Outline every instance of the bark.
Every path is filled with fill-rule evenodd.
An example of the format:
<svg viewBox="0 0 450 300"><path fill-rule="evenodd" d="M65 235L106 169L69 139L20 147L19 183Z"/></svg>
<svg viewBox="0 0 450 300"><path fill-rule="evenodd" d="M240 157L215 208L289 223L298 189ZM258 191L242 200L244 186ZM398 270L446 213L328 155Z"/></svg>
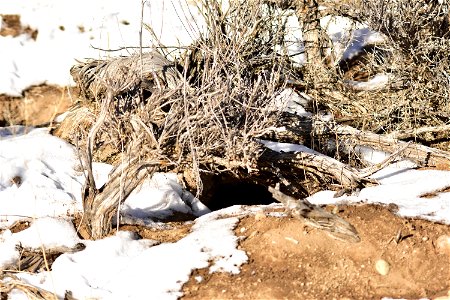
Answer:
<svg viewBox="0 0 450 300"><path fill-rule="evenodd" d="M310 77L310 80L324 82L328 81L326 74L330 73L327 66L331 65L332 55L331 53L327 54L327 49L329 49L329 41L327 36L321 27L320 22L321 15L319 9L319 2L315 0L299 0L297 3L296 13L300 24L302 24L302 33L305 50L306 60L306 68L307 70L306 75ZM316 76L320 74L320 78Z"/></svg>
<svg viewBox="0 0 450 300"><path fill-rule="evenodd" d="M119 219L120 206L134 189L146 178L152 176L161 162L140 162L135 158L122 163L111 172L108 181L105 186L100 189L89 188L83 199L84 211L84 224L90 238L95 239L99 239L105 237L112 229L112 221L115 216ZM118 220L117 224L121 223Z"/></svg>
<svg viewBox="0 0 450 300"><path fill-rule="evenodd" d="M364 132L352 127L337 125L333 130L340 139L340 143L345 145L347 147L364 146L390 153L401 147L405 147L405 149L400 156L411 160L423 167L433 167L446 169L450 168L450 152L429 147L415 143L409 143L393 138L388 135L381 135L369 132Z"/></svg>

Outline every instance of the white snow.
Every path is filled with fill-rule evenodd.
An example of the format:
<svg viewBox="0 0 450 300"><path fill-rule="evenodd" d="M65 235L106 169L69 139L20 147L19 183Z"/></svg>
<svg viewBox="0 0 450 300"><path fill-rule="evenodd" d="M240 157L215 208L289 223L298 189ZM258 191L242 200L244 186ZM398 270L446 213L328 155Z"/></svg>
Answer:
<svg viewBox="0 0 450 300"><path fill-rule="evenodd" d="M290 88L286 88L279 93L275 98L273 107L279 110L287 112L301 116L309 116L313 114L309 112L304 108L311 106L311 99L300 94Z"/></svg>
<svg viewBox="0 0 450 300"><path fill-rule="evenodd" d="M333 198L334 192L330 191L323 191L315 194L308 198L311 203L318 204L340 204L363 203L394 204L398 206L398 215L406 217L416 217L450 225L450 192L439 192L450 187L450 171L404 169L406 168L391 166L371 176L378 180L380 185L362 189L358 195L344 196L337 198ZM432 197L423 197L431 193L437 194Z"/></svg>
<svg viewBox="0 0 450 300"><path fill-rule="evenodd" d="M18 134L6 135L6 129L0 136L0 228L6 228L23 217L35 218L47 216L63 216L81 210L81 196L80 192L83 180L82 173L73 170L77 168L78 160L74 148L64 141L47 133L45 129L32 129L26 134Z"/></svg>
<svg viewBox="0 0 450 300"><path fill-rule="evenodd" d="M175 212L178 212L200 216L211 211L190 194L184 192L179 183L176 174L171 173L167 174L161 173L157 173L151 178L144 181L143 184L133 191L127 199L122 209L123 214L143 219L163 219L171 215Z"/></svg>
<svg viewBox="0 0 450 300"><path fill-rule="evenodd" d="M371 91L378 90L383 88L388 84L391 79L392 81L392 76L387 74L377 74L371 78L367 81L344 80L344 84L345 83L351 87L356 90L363 91L363 90L367 91Z"/></svg>
<svg viewBox="0 0 450 300"><path fill-rule="evenodd" d="M72 248L77 244L81 242L72 223L68 220L61 218L44 217L33 220L30 227L20 232L12 234L12 236L16 241L20 242L20 245L25 248L38 249L42 247L47 249L59 247L65 247ZM51 234L47 233L51 232Z"/></svg>
<svg viewBox="0 0 450 300"><path fill-rule="evenodd" d="M23 27L29 26L31 29L38 30L37 39L33 40L28 34L22 34L14 38L10 36L0 37L0 48L2 52L0 59L0 92L19 97L27 87L44 83L53 84L64 86L73 84L69 71L76 61L91 58L98 59L112 56L127 55L137 52L140 44L141 16L144 23L153 26L156 35L167 46L187 46L197 37L201 29L200 15L193 2L189 6L186 0L167 0L149 1L131 0L124 2L120 0L81 0L77 1L65 0L23 0L19 1L0 1L0 10L1 14L20 14ZM142 46L146 47L153 46L151 33L144 28L142 32ZM107 51L120 49L122 51Z"/></svg>
<svg viewBox="0 0 450 300"><path fill-rule="evenodd" d="M75 212L81 212L81 192L84 181L84 174L74 169L79 168L75 148L62 140L52 136L43 129L29 129L22 127L1 129L0 148L1 167L0 172L1 185L0 194L1 228L5 229L0 236L0 270L17 263L20 254L16 246L39 250L43 248L66 247L72 248L80 242L86 244L86 249L76 253L62 255L53 263L52 271L35 274L21 273L17 275L24 281L56 293L62 299L66 290L71 290L76 298L91 298L136 299L140 298L175 299L181 295L180 289L193 269L210 267L211 272L223 272L238 273L240 265L248 260L245 252L237 249L237 238L232 231L239 219L235 216L253 212L237 207L228 209L228 214L233 216L224 217L221 211L213 213L197 199L181 187L175 174L158 173L133 192L123 205L122 214L145 220L170 216L175 212L181 212L195 216L205 216L197 218L190 234L177 242L157 245L158 241L140 240L128 233L120 232L115 236L96 241L80 240L69 218ZM112 167L106 164L96 163L94 169L97 187L103 185ZM31 223L30 227L18 233L12 233L8 228L18 221L27 221ZM14 299L23 297L22 293L16 291L10 295ZM148 282L155 283L149 291Z"/></svg>
<svg viewBox="0 0 450 300"><path fill-rule="evenodd" d="M20 1L0 1L0 13L5 14L17 14L21 16L21 23L23 27L27 26L38 31L35 41L29 34L24 33L14 38L10 36L0 36L0 47L2 51L0 58L0 94L4 93L15 96L20 96L24 90L30 86L44 83L65 86L74 84L69 71L77 60L89 58L96 59L138 53L141 38L143 47L160 47L148 30L141 26L141 21L152 28L155 35L163 46L172 47L167 52L171 58L179 56L180 51L173 47L186 47L200 36L206 34L205 22L200 11L199 1L189 0L170 0L148 1L130 0L125 4L119 0L81 0L77 1L63 0L24 0ZM331 38L335 57L346 59L360 52L361 48L368 43L383 41L383 35L369 30L364 24L355 24L347 18L326 16L321 21L321 26L326 29ZM293 11L286 15L288 33L283 40L293 61L301 65L305 62L301 28ZM223 6L226 12L227 1L223 1Z"/></svg>
<svg viewBox="0 0 450 300"><path fill-rule="evenodd" d="M281 152L306 152L308 153L320 155L321 154L303 145L294 144L288 143L283 143L264 140L260 140L258 141L266 147L274 151Z"/></svg>
<svg viewBox="0 0 450 300"><path fill-rule="evenodd" d="M241 250L237 250L237 239L232 230L239 219L237 217L219 218L221 212L215 212L196 220L191 233L175 243L169 243L157 244L157 241L147 240L138 240L134 234L127 232L120 232L116 235L96 241L84 241L86 249L82 251L70 254L64 254L57 258L53 264L51 272L44 272L37 274L20 273L16 275L26 282L56 293L58 297L63 298L65 291L72 291L73 297L81 299L91 298L110 299L177 299L181 294L180 290L182 286L188 279L193 269L209 267L210 272L222 272L239 273L239 267L248 260L247 255ZM51 235L51 229L43 227L38 236ZM29 233L35 229L31 227L21 234L32 239ZM242 214L246 213L245 209L235 207L236 214ZM3 248L12 248L10 243L1 243ZM12 253L9 261L13 260L16 253ZM60 235L57 240L65 240ZM76 238L71 243L79 242Z"/></svg>
<svg viewBox="0 0 450 300"><path fill-rule="evenodd" d="M404 217L416 217L450 225L450 192L439 192L450 187L450 171L432 170L414 170L415 164L407 160L403 160L392 164L372 175L371 178L376 179L380 185L365 188L355 195L347 196L345 195L338 198L334 198L335 191L321 191L307 198L308 201L314 204L349 204L356 203L395 204L399 207L397 214ZM260 140L261 143L272 150L280 152L304 152L320 154L302 145L298 145L286 143L277 143L268 141ZM367 162L378 163L384 160L387 154L367 148L359 149L359 153ZM430 194L437 194L432 197L423 197Z"/></svg>

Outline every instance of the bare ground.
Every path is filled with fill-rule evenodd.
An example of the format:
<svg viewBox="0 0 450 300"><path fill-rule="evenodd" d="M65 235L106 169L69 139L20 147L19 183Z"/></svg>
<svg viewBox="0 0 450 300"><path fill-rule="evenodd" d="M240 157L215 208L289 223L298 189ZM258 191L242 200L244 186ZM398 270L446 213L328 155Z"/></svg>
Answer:
<svg viewBox="0 0 450 300"><path fill-rule="evenodd" d="M449 290L450 278L450 255L436 248L436 240L442 235L450 235L450 227L421 220L406 219L397 217L385 207L370 205L340 207L340 215L352 223L359 231L362 241L356 244L335 240L324 232L306 227L298 219L268 217L264 218L247 217L241 220L236 230L236 234L243 237L239 247L249 255L249 263L243 266L239 275L219 274L209 274L208 270L198 270L184 287L185 299L351 299L380 299L384 297L416 299L423 297L431 298L446 295ZM390 264L390 272L383 277L376 271L375 264L381 258ZM400 230L403 239L396 244L395 238ZM202 276L202 281L198 283L194 276Z"/></svg>
<svg viewBox="0 0 450 300"><path fill-rule="evenodd" d="M76 89L72 88L61 87L45 85L40 85L29 88L24 92L24 97L13 97L2 94L0 96L0 126L21 125L42 126L49 125L57 115L66 111L72 104L76 102L77 97L77 93Z"/></svg>
<svg viewBox="0 0 450 300"><path fill-rule="evenodd" d="M235 230L237 236L242 237L238 246L248 254L250 260L242 267L240 275L220 273L209 274L207 269L195 271L183 289L185 299L380 299L384 297L416 299L420 297L450 299L450 251L438 247L437 242L439 237L450 234L450 226L430 222L422 220L400 218L393 213L395 207L385 207L370 205L339 207L339 215L354 225L360 234L362 242L354 244L333 239L324 232L307 227L299 220L286 217L271 217L267 213L242 218ZM73 99L63 87L39 86L29 89L23 98L16 98L0 95L1 125L18 124L34 125L50 122L56 114L62 112L73 103ZM171 222L171 230L156 231L136 226L126 226L122 229L135 231L142 237L173 243L189 233L191 222ZM375 270L375 262L381 258L390 264L389 274L382 276ZM327 207L330 211L334 207Z"/></svg>

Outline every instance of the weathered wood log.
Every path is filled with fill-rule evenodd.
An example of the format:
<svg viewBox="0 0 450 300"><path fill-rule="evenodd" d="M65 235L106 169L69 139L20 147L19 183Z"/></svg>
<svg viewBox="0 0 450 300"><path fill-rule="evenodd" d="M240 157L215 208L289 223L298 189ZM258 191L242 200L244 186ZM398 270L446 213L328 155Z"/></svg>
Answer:
<svg viewBox="0 0 450 300"><path fill-rule="evenodd" d="M388 136L395 139L400 139L415 138L421 135L429 133L439 133L446 132L450 131L450 125L442 125L440 126L425 126L417 128L405 130L400 130L392 132L387 135Z"/></svg>
<svg viewBox="0 0 450 300"><path fill-rule="evenodd" d="M18 290L22 292L29 299L43 300L50 299L59 299L55 292L51 292L44 289L28 283L25 283L23 279L19 279L16 275L9 273L5 274L0 274L0 278L1 284L0 290L2 294L2 297L8 295L11 291L16 290L15 293Z"/></svg>
<svg viewBox="0 0 450 300"><path fill-rule="evenodd" d="M40 248L36 248L22 247L21 245L17 245L16 248L20 253L20 259L15 263L5 267L0 271L7 272L27 272L34 273L40 270L44 271L49 269L54 261L57 257L64 253L74 253L85 249L85 245L81 243L77 243L73 248L63 246L53 247L48 249Z"/></svg>
<svg viewBox="0 0 450 300"><path fill-rule="evenodd" d="M90 238L95 239L99 239L107 235L112 229L112 221L115 215L119 217L118 213L120 206L134 189L141 183L144 178L151 177L157 169L157 166L161 164L159 161L151 162L139 162L136 157L128 161L124 162L111 171L109 179L105 186L99 189L88 188L83 198L84 214L84 223Z"/></svg>
<svg viewBox="0 0 450 300"><path fill-rule="evenodd" d="M388 135L381 135L369 132L364 132L350 126L336 125L331 129L338 137L341 143L347 147L364 146L391 153L400 147L405 147L405 150L399 155L405 158L412 160L420 166L443 168L447 169L450 168L450 152L429 147L415 143L409 143L393 138Z"/></svg>
<svg viewBox="0 0 450 300"><path fill-rule="evenodd" d="M278 153L267 148L258 160L260 167L272 167L270 166L282 167L291 166L294 172L302 170L313 173L321 177L327 176L332 178L341 184L343 188L351 190L365 186L367 184L376 184L376 181L366 178L360 176L357 170L334 159L325 155L303 152L291 153L293 152Z"/></svg>
<svg viewBox="0 0 450 300"><path fill-rule="evenodd" d="M309 139L311 134L317 137L322 137L327 138L332 142L337 140L339 145L348 149L358 146L363 146L390 153L394 153L400 149L404 149L398 155L414 162L421 166L443 168L450 168L450 152L422 145L417 143L402 141L394 137L402 134L398 133L383 135L362 131L350 126L337 124L331 119L314 119L310 117L299 117L294 115L284 114L283 120L281 124L283 126L282 130L278 129L274 129L270 134L276 138L285 141L290 138L293 141L299 141ZM427 132L430 130L440 130L443 128L432 128L427 127L423 128L418 128L416 132ZM296 126L287 126L290 122L302 128L296 128ZM406 133L406 138L410 135ZM311 130L308 134L309 127Z"/></svg>

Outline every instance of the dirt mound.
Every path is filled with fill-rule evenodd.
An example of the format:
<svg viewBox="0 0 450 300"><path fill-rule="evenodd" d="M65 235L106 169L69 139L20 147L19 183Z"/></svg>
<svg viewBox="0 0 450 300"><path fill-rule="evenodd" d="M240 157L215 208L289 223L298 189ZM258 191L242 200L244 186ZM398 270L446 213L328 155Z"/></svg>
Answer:
<svg viewBox="0 0 450 300"><path fill-rule="evenodd" d="M19 125L33 125L31 126L42 125L52 122L57 115L66 111L77 99L77 91L71 88L46 85L42 85L32 87L26 90L23 97L14 97L2 94L0 97L0 126Z"/></svg>
<svg viewBox="0 0 450 300"><path fill-rule="evenodd" d="M347 243L330 238L325 232L305 227L301 221L295 219L271 217L248 217L241 220L236 230L236 235L243 237L240 246L249 255L249 263L243 266L240 274L236 275L216 273L210 275L208 269L195 272L188 283L184 286L185 299L375 299L384 297L407 298L436 297L446 295L449 290L450 278L450 263L449 254L441 252L436 246L436 241L441 235L450 235L450 227L421 220L399 218L386 208L372 205L357 206L339 207L340 215L353 224L359 232L362 240L360 243ZM374 267L379 259L386 261L390 267L388 274L383 276Z"/></svg>

